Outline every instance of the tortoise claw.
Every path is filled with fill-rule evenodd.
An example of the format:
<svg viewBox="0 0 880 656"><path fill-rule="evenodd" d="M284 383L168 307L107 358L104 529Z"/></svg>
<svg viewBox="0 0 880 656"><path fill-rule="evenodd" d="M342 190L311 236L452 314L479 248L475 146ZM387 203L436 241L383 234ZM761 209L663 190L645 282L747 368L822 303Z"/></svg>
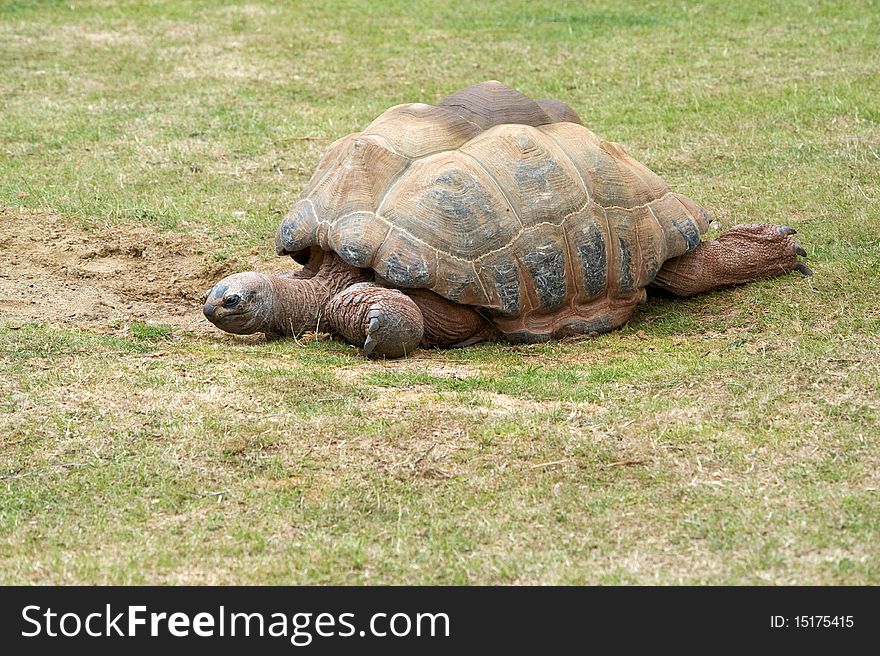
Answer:
<svg viewBox="0 0 880 656"><path fill-rule="evenodd" d="M796 254L802 257L807 257L807 253L805 249L799 244L795 243L793 249Z"/></svg>
<svg viewBox="0 0 880 656"><path fill-rule="evenodd" d="M364 355L369 356L375 348L378 342L372 335L379 328L380 324L379 318L374 315L371 319L366 331L367 336L362 349Z"/></svg>
<svg viewBox="0 0 880 656"><path fill-rule="evenodd" d="M797 233L797 230L789 226L778 226L777 231L782 235L793 235Z"/></svg>
<svg viewBox="0 0 880 656"><path fill-rule="evenodd" d="M813 272L805 263L798 261L794 268L805 276L812 276Z"/></svg>

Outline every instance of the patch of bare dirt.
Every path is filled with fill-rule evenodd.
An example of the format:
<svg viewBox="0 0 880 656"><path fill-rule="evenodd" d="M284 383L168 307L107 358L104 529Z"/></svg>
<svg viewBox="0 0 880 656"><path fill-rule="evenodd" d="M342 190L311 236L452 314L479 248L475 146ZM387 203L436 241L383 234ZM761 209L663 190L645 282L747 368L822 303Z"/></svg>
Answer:
<svg viewBox="0 0 880 656"><path fill-rule="evenodd" d="M0 210L0 315L14 320L110 329L135 321L163 324L194 332L217 332L201 315L202 296L216 281L232 272L229 264L211 261L211 241L207 235L169 233L138 225L120 225L87 231L43 214L17 214Z"/></svg>

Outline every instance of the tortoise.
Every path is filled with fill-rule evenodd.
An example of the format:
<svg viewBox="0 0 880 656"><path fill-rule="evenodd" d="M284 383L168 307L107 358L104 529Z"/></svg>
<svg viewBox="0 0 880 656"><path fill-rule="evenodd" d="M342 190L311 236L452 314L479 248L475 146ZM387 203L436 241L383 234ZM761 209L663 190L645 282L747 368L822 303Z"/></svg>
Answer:
<svg viewBox="0 0 880 656"><path fill-rule="evenodd" d="M604 140L585 127L576 112L560 100L533 100L494 80L458 91L437 104L401 104L387 110L362 131L336 140L327 150L299 199L282 219L275 238L276 253L304 265L294 273L270 276L248 271L224 278L208 292L203 313L215 326L234 334L264 333L270 339L314 330L335 332L368 356L396 358L413 353L419 347L461 347L490 339L526 343L613 330L625 324L650 290L682 297L795 271L811 275L793 228L766 224L736 225L713 241L700 241L709 226L709 213L686 196L672 191L662 179L627 154L621 145Z"/></svg>

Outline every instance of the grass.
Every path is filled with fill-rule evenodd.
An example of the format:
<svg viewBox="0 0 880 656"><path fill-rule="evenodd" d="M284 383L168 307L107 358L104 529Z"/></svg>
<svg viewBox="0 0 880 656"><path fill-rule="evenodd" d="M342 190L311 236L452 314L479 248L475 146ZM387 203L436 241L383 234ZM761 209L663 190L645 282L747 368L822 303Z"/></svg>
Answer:
<svg viewBox="0 0 880 656"><path fill-rule="evenodd" d="M111 1L13 1L0 4L0 205L8 216L52 216L60 233L144 226L174 233L216 234L205 261L238 262L271 242L280 209L292 204L330 140L361 128L390 104L434 100L474 82L494 77L535 97L560 97L576 108L595 132L615 141L713 213L723 225L763 221L793 225L810 252L814 278L767 281L682 302L652 299L623 330L594 339L524 347L490 344L450 352L426 351L405 362L365 362L348 346L331 341L265 343L173 328L159 318L100 329L0 316L0 583L755 583L876 584L880 579L880 211L879 8L876 2L528 2L447 3Z"/></svg>

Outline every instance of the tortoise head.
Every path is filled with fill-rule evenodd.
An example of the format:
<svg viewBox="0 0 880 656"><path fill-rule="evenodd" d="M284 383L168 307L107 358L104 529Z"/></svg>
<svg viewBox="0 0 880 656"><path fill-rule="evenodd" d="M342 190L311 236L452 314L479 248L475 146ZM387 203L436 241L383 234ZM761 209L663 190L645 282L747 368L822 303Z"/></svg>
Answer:
<svg viewBox="0 0 880 656"><path fill-rule="evenodd" d="M250 334L261 331L268 322L273 312L274 291L269 277L255 272L245 272L231 275L221 280L207 293L203 310L205 317L213 324L224 331L236 334Z"/></svg>

